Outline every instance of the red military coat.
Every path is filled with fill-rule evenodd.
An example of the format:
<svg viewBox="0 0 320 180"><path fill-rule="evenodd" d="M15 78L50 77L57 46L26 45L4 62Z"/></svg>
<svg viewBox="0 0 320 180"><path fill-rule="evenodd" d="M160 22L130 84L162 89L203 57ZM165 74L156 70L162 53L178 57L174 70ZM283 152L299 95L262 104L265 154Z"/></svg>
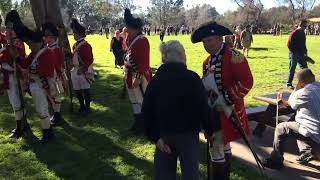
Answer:
<svg viewBox="0 0 320 180"><path fill-rule="evenodd" d="M28 55L27 60L22 63L21 62L22 67L26 69L28 68L30 73L38 76L41 78L53 77L54 75L54 64L52 60L53 58L54 60L55 56L51 50L45 47L36 52L32 52ZM33 64L32 63L37 56L37 63Z"/></svg>
<svg viewBox="0 0 320 180"><path fill-rule="evenodd" d="M7 45L0 50L0 63L2 67L1 71L4 75L4 88L7 89L9 88L9 75L10 73L14 73L13 70L14 69L13 64L15 60L15 59L12 58L9 52L8 48L11 48L12 45ZM20 61L19 63L23 62L25 60L26 56L24 44L21 40L17 39L15 39L14 42L14 47L17 51L19 56ZM18 72L21 76L22 71L19 69L18 68Z"/></svg>
<svg viewBox="0 0 320 180"><path fill-rule="evenodd" d="M152 73L150 67L150 46L148 40L145 36L141 35L140 35L134 39L131 43L128 49L126 56L125 62L125 66L127 70L126 81L129 88L131 88L132 87L133 73L135 73L135 76L139 78L140 76L144 76L148 82L149 81L150 81L152 77Z"/></svg>
<svg viewBox="0 0 320 180"><path fill-rule="evenodd" d="M73 52L74 54L77 53L81 60L78 59L80 67L84 66L88 67L92 64L94 60L93 56L92 49L91 45L86 41L84 39L77 41L73 46Z"/></svg>
<svg viewBox="0 0 320 180"><path fill-rule="evenodd" d="M246 59L242 54L237 51L231 49L227 46L225 46L224 51L222 55L221 62L221 71L222 91L228 95L231 101L235 105L235 110L240 120L243 129L246 134L249 135L250 131L248 122L248 118L246 114L244 102L244 98L253 86L253 78L248 63ZM223 112L221 112L220 116L222 128L224 135L224 143L226 144L230 142L241 138L241 137L237 130L233 128L231 121L227 119L227 118ZM209 61L212 57L210 56L203 62L203 67L204 73L209 67Z"/></svg>
<svg viewBox="0 0 320 180"><path fill-rule="evenodd" d="M6 45L5 44L7 43L6 36L5 34L0 32L0 44Z"/></svg>
<svg viewBox="0 0 320 180"><path fill-rule="evenodd" d="M56 72L58 76L61 76L63 68L63 63L64 65L63 61L64 57L63 59L63 54L59 46L55 43L55 44L48 46L51 51L52 51L55 58L53 60L54 67Z"/></svg>

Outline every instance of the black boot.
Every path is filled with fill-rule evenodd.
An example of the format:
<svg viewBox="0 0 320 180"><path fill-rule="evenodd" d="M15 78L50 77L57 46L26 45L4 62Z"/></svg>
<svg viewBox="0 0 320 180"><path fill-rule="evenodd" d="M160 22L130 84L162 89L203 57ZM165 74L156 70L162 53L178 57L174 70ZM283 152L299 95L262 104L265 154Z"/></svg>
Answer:
<svg viewBox="0 0 320 180"><path fill-rule="evenodd" d="M225 157L226 163L225 161L226 165L226 171L227 179L229 180L230 179L231 167L232 154L228 153L224 155L226 156Z"/></svg>
<svg viewBox="0 0 320 180"><path fill-rule="evenodd" d="M87 114L91 113L90 102L91 104L91 96L90 89L86 89L85 88L84 93L85 106L86 112Z"/></svg>
<svg viewBox="0 0 320 180"><path fill-rule="evenodd" d="M83 114L85 111L84 99L83 95L82 90L75 90L76 95L78 99L80 107L79 112L81 114Z"/></svg>
<svg viewBox="0 0 320 180"><path fill-rule="evenodd" d="M40 143L44 144L49 142L50 141L54 138L54 134L52 129L50 128L48 129L43 129L42 131L43 135L41 139L40 138Z"/></svg>
<svg viewBox="0 0 320 180"><path fill-rule="evenodd" d="M60 123L64 120L61 114L59 113L61 112L54 112L54 114L50 120L52 125L55 126L53 125L58 125Z"/></svg>
<svg viewBox="0 0 320 180"><path fill-rule="evenodd" d="M23 136L23 132L21 126L22 121L20 120L16 120L16 127L13 131L12 129L12 135L11 133L9 137L12 138L18 139Z"/></svg>
<svg viewBox="0 0 320 180"><path fill-rule="evenodd" d="M212 174L213 180L228 180L226 169L226 164L225 162L219 163L213 162L212 165Z"/></svg>

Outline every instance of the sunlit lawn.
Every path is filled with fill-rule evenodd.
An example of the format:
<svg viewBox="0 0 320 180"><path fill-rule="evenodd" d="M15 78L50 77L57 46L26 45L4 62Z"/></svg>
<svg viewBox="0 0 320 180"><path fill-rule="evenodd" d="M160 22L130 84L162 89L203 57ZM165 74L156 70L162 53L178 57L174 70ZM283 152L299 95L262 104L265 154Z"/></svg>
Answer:
<svg viewBox="0 0 320 180"><path fill-rule="evenodd" d="M14 126L14 119L10 105L6 96L0 98L0 179L104 179L108 180L119 179L152 179L153 169L153 159L154 145L149 143L146 139L130 135L125 131L130 125L132 116L131 107L128 100L118 98L122 88L122 70L114 68L113 56L109 51L110 40L106 40L105 36L91 35L86 38L93 47L96 69L99 73L99 78L93 87L94 102L93 107L93 113L87 119L69 111L69 105L67 99L63 107L63 112L66 122L60 127L55 128L57 138L54 142L44 146L38 144L37 139L40 135L40 123L30 99L27 95L28 119L32 126L33 134L29 134L26 139L13 140L8 138L9 132ZM273 92L284 86L288 68L288 51L286 47L287 36L278 37L268 36L255 36L253 47L263 50L251 50L249 56L249 63L254 76L255 83L254 87L246 99L246 106L256 106L261 104L251 98L255 95ZM166 36L164 40L176 39L180 40L186 49L188 67L200 74L203 60L207 55L201 44L193 45L189 36ZM253 170L237 161L233 168L232 179L260 179L258 174ZM150 36L151 50L151 64L154 71L160 66L160 55L158 49L160 41L158 36ZM320 52L318 44L320 37L308 37L309 55L319 61L317 57ZM205 180L206 174L205 146L202 144L201 178ZM320 66L318 64L310 66L319 78L320 72ZM79 106L75 99L75 112Z"/></svg>

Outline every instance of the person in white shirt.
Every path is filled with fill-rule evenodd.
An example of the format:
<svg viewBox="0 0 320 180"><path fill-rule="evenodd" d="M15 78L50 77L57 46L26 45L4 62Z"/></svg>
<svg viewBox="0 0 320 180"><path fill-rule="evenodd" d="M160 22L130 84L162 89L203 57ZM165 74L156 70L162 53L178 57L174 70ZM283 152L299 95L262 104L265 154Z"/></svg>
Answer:
<svg viewBox="0 0 320 180"><path fill-rule="evenodd" d="M295 121L284 122L277 125L275 131L274 139L273 150L269 158L265 159L264 163L265 167L276 169L280 169L283 165L283 143L287 137L291 136L296 138L298 146L300 152L300 156L296 160L300 163L305 163L310 161L315 158L313 154L315 146L319 147L320 145L320 82L315 81L315 77L311 70L306 68L300 71L297 76L298 80L297 86L294 90L290 96L288 101L280 100L279 103L284 105L289 106L294 110L296 110Z"/></svg>

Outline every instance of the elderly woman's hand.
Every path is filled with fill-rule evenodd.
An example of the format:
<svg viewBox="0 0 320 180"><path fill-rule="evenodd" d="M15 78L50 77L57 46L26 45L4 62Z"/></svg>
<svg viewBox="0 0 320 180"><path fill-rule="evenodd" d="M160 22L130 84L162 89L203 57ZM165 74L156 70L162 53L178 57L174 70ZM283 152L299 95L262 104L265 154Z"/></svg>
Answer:
<svg viewBox="0 0 320 180"><path fill-rule="evenodd" d="M157 145L157 149L158 147L160 151L166 153L171 154L171 150L169 146L166 144L165 143L161 138L157 141L156 147Z"/></svg>

